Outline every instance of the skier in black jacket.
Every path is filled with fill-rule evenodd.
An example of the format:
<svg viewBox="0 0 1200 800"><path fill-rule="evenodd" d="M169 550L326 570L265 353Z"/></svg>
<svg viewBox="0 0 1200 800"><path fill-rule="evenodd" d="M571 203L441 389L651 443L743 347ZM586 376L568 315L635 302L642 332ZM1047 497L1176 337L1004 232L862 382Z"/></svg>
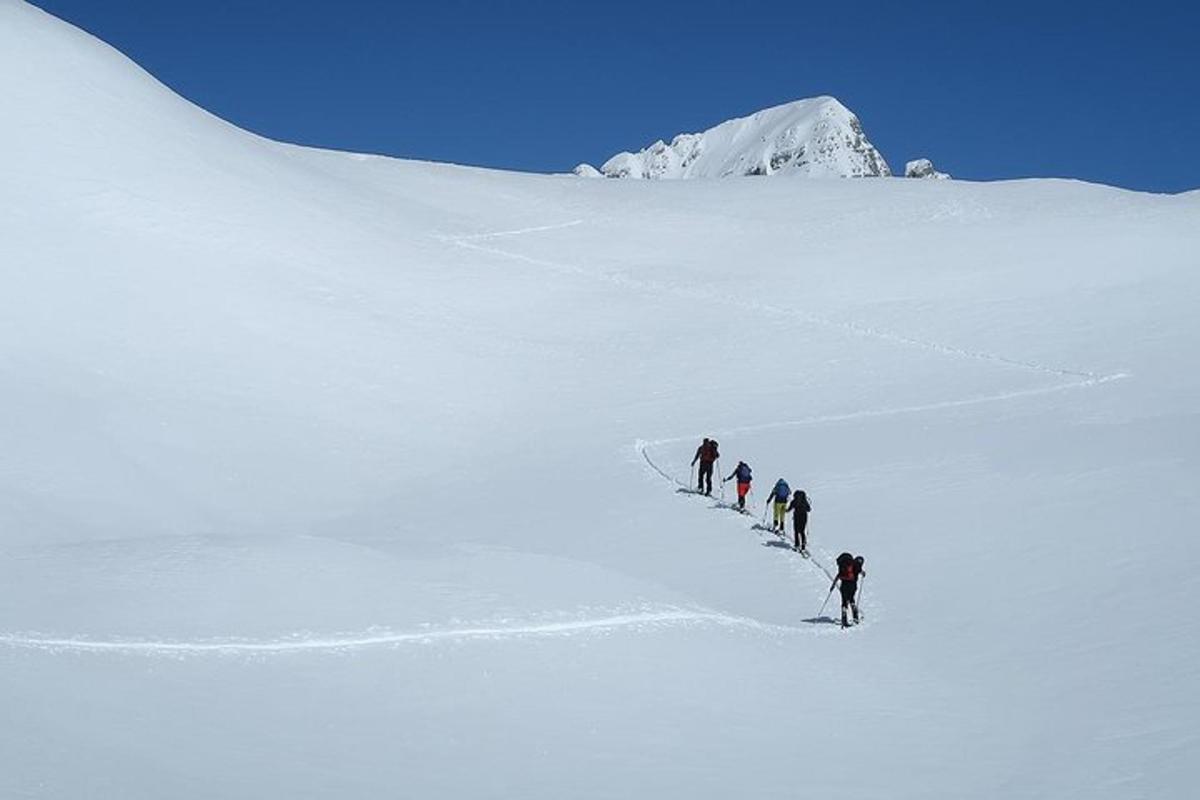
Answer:
<svg viewBox="0 0 1200 800"><path fill-rule="evenodd" d="M699 462L697 490L706 495L711 495L714 465L720 456L717 441L705 438L697 450L691 463L693 467Z"/></svg>
<svg viewBox="0 0 1200 800"><path fill-rule="evenodd" d="M846 609L851 608L855 625L861 620L856 600L859 578L866 574L863 568L864 560L862 556L854 557L849 552L844 552L837 557L838 572L830 588L830 592L840 582L842 604L841 613L841 623L843 628L849 627Z"/></svg>
<svg viewBox="0 0 1200 800"><path fill-rule="evenodd" d="M808 514L811 510L811 506L806 494L803 490L795 490L790 504L786 510L793 512L794 538L794 548L802 554L807 555L807 545L806 530Z"/></svg>

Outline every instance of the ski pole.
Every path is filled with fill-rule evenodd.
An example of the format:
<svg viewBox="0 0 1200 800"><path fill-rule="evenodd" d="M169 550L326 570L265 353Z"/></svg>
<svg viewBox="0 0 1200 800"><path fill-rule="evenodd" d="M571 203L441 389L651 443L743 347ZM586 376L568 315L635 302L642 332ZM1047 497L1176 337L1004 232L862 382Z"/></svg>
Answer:
<svg viewBox="0 0 1200 800"><path fill-rule="evenodd" d="M836 587L836 581L835 581L829 592L818 613L818 617L822 616L825 609L829 601L832 596L833 592Z"/></svg>
<svg viewBox="0 0 1200 800"><path fill-rule="evenodd" d="M725 482L722 478L720 485L720 492L721 502L725 503L726 499L725 490ZM720 461L718 457L715 463L715 467L718 478L721 478L723 471L720 466Z"/></svg>

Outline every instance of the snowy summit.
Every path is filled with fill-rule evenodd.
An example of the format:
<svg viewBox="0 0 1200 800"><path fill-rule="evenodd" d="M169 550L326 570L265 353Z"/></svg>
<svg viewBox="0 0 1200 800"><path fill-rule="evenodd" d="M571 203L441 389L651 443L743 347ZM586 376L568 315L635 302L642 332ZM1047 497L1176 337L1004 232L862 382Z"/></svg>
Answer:
<svg viewBox="0 0 1200 800"><path fill-rule="evenodd" d="M749 116L726 121L704 132L678 135L668 144L660 140L637 153L622 152L609 159L598 172L607 177L655 179L671 179L783 174L816 177L887 177L892 173L882 155L867 139L858 117L834 97L822 96L797 101L759 111ZM594 176L597 172L591 165L581 164L574 173L581 176Z"/></svg>

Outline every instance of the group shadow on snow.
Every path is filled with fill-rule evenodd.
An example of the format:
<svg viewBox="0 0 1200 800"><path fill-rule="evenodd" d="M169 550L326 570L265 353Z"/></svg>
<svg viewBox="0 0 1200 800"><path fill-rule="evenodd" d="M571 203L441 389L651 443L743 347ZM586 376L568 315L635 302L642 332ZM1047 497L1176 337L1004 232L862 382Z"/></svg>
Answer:
<svg viewBox="0 0 1200 800"><path fill-rule="evenodd" d="M762 546L767 547L784 549L795 553L795 546L780 539L774 539L762 542Z"/></svg>
<svg viewBox="0 0 1200 800"><path fill-rule="evenodd" d="M727 502L721 499L714 498L708 493L690 488L680 487L676 489L676 493L695 496L708 497L713 501L711 509L730 510L752 518L754 513L733 503ZM776 528L772 527L761 521L755 521L751 526L751 530L768 533L778 538L771 539L763 542L763 546L783 549L795 552L796 548L792 543L787 541L783 534Z"/></svg>

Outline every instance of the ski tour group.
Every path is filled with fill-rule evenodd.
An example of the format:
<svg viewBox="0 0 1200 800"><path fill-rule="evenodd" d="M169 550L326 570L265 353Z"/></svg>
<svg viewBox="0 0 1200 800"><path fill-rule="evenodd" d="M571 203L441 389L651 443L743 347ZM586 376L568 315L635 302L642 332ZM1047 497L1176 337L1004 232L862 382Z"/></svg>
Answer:
<svg viewBox="0 0 1200 800"><path fill-rule="evenodd" d="M786 517L791 512L793 527L793 549L806 558L810 557L807 547L808 514L813 510L806 492L799 489L793 490L782 476L776 482L767 497L763 520L765 526L767 509L773 512L771 532L786 538ZM836 559L837 571L825 603L840 584L841 603L841 624L843 628L849 627L851 616L855 625L861 620L858 602L859 580L865 575L863 558L844 551ZM706 437L697 449L691 464L696 469L696 493L711 497L713 488L713 476L720 456L718 442ZM722 485L732 480L736 482L737 498L736 505L730 507L744 514L750 513L746 508L746 498L750 494L753 477L751 467L744 461L739 461L729 476L721 478Z"/></svg>

